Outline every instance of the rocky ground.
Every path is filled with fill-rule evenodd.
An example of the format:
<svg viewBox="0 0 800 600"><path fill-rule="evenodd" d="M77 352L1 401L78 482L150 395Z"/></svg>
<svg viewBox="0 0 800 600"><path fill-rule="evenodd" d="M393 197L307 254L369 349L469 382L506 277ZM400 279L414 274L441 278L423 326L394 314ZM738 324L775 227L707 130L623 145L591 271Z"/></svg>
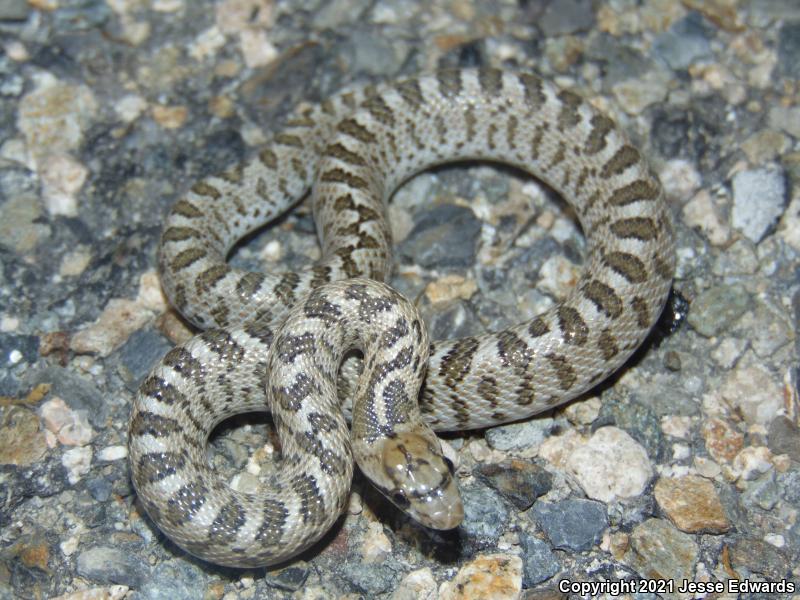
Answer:
<svg viewBox="0 0 800 600"><path fill-rule="evenodd" d="M512 598L560 598L559 581L643 580L637 598L679 597L682 581L800 582L800 438L798 434L798 322L800 318L800 5L794 0L536 0L407 2L403 0L3 0L0 11L0 598ZM646 153L667 190L678 238L677 296L664 325L621 373L587 397L532 421L446 438L457 460L467 519L457 532L436 535L408 523L357 476L348 515L319 545L282 569L237 571L212 566L187 556L160 534L135 500L126 455L127 421L133 393L148 370L172 345L193 333L161 296L155 264L156 243L166 210L191 182L251 155L297 102L318 100L347 84L386 79L444 65L490 65L534 70L580 92L617 119ZM421 305L435 338L494 330L536 314L564 295L581 269L585 241L563 201L517 172L468 164L423 174L400 189L390 209L397 246L394 284ZM269 419L251 415L228 423L213 440L213 463L235 485L247 490L270 465ZM231 261L255 269L308 265L319 253L306 204L272 228L240 245Z"/></svg>

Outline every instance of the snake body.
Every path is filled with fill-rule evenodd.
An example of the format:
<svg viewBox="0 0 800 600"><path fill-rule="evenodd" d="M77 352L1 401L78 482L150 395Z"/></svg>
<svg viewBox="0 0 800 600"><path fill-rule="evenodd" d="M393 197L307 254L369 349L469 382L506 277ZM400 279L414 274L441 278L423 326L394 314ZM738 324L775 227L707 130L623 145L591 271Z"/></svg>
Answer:
<svg viewBox="0 0 800 600"><path fill-rule="evenodd" d="M483 69L442 71L386 84L345 91L318 105L302 107L254 160L196 184L173 207L163 232L159 260L164 289L181 313L201 328L217 327L170 351L144 382L136 397L130 423L129 446L134 485L148 514L178 545L207 560L236 567L281 563L319 539L344 510L352 474L352 453L363 472L396 504L429 527L452 528L463 514L450 470L432 431L480 428L528 417L574 398L614 372L641 343L663 309L674 271L674 240L662 189L641 155L612 121L579 96L530 74ZM429 343L414 307L380 282L389 274L391 238L385 217L387 200L401 182L430 166L464 158L496 161L519 167L553 187L573 206L587 238L586 265L574 290L547 313L497 333ZM279 477L256 494L237 493L214 476L204 457L208 434L224 417L270 408L281 441L282 467ZM239 271L225 264L226 254L241 237L287 210L313 185L314 217L322 246L322 260L304 271L266 274ZM354 387L352 429L349 433L337 399L336 380L343 355L354 349L362 351L364 368Z"/></svg>

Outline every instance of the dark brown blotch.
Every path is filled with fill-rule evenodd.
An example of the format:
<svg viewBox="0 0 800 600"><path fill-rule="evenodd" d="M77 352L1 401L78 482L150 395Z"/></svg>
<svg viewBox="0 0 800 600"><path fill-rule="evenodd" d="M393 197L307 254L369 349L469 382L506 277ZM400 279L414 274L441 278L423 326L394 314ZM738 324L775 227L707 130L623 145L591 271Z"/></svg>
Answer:
<svg viewBox="0 0 800 600"><path fill-rule="evenodd" d="M636 296L631 301L631 307L635 312L637 319L637 324L640 328L645 329L650 327L650 320L648 304L646 300L640 296Z"/></svg>
<svg viewBox="0 0 800 600"><path fill-rule="evenodd" d="M625 206L640 201L652 201L657 199L660 195L660 187L652 181L639 179L615 190L609 198L608 203L613 206Z"/></svg>
<svg viewBox="0 0 800 600"><path fill-rule="evenodd" d="M246 521L246 517L244 509L232 495L218 513L211 525L208 534L208 539L211 544L229 544L235 540Z"/></svg>
<svg viewBox="0 0 800 600"><path fill-rule="evenodd" d="M453 98L459 94L462 88L461 71L454 69L446 69L436 72L436 78L440 93L447 98Z"/></svg>
<svg viewBox="0 0 800 600"><path fill-rule="evenodd" d="M190 219L203 217L204 214L201 210L185 199L180 199L172 208L172 213L177 214Z"/></svg>
<svg viewBox="0 0 800 600"><path fill-rule="evenodd" d="M462 381L470 371L471 360L478 348L479 343L476 337L465 337L456 341L450 351L443 357L440 365L439 374L443 379L444 383L449 387L454 388L458 382Z"/></svg>
<svg viewBox="0 0 800 600"><path fill-rule="evenodd" d="M612 319L616 319L622 314L623 308L623 303L621 299L611 287L597 280L594 279L587 282L582 288L583 295L594 303L598 310L602 312Z"/></svg>
<svg viewBox="0 0 800 600"><path fill-rule="evenodd" d="M614 271L623 277L630 283L643 283L647 278L647 270L643 261L637 257L629 253L616 251L603 254L603 262Z"/></svg>
<svg viewBox="0 0 800 600"><path fill-rule="evenodd" d="M606 116L601 114L596 114L591 119L590 123L592 128L589 135L586 140L584 147L585 153L591 155L599 153L606 147L608 134L614 127L614 122Z"/></svg>
<svg viewBox="0 0 800 600"><path fill-rule="evenodd" d="M207 253L205 249L196 247L192 247L185 250L176 255L170 265L173 270L180 271L190 266L196 262L206 257Z"/></svg>
<svg viewBox="0 0 800 600"><path fill-rule="evenodd" d="M337 131L345 134L355 139L364 143L374 143L377 139L376 137L369 129L352 118L348 118L339 122L337 126Z"/></svg>
<svg viewBox="0 0 800 600"><path fill-rule="evenodd" d="M483 68L479 70L478 75L479 83L483 91L487 96L494 97L501 95L503 86L502 77L502 73L500 70L491 68Z"/></svg>
<svg viewBox="0 0 800 600"><path fill-rule="evenodd" d="M172 242L183 241L194 238L197 239L203 239L201 232L196 229L188 227L180 227L174 226L166 229L162 235L162 242Z"/></svg>
<svg viewBox="0 0 800 600"><path fill-rule="evenodd" d="M129 430L130 434L136 436L148 435L159 438L169 436L180 431L182 426L174 419L160 415L147 411L138 411L131 420Z"/></svg>
<svg viewBox="0 0 800 600"><path fill-rule="evenodd" d="M557 309L557 315L564 342L571 345L582 346L587 342L589 330L585 321L577 310L571 307L562 305Z"/></svg>
<svg viewBox="0 0 800 600"><path fill-rule="evenodd" d="M548 333L550 329L547 323L541 317L537 317L531 321L528 327L528 334L535 338L540 337Z"/></svg>
<svg viewBox="0 0 800 600"><path fill-rule="evenodd" d="M569 362L567 356L551 353L544 356L549 362L555 373L562 390L567 391L573 387L577 379L576 372Z"/></svg>
<svg viewBox="0 0 800 600"><path fill-rule="evenodd" d="M200 196L208 197L216 200L220 198L222 194L217 188L210 184L206 182L201 181L196 183L190 188L192 192Z"/></svg>
<svg viewBox="0 0 800 600"><path fill-rule="evenodd" d="M605 328L601 332L597 340L597 344L605 361L609 361L610 360L619 353L619 349L617 341L615 337L609 328Z"/></svg>
<svg viewBox="0 0 800 600"><path fill-rule="evenodd" d="M620 219L610 224L610 230L617 237L625 239L636 239L642 241L650 241L656 239L658 235L658 231L656 225L652 219L645 217L632 217Z"/></svg>
<svg viewBox="0 0 800 600"><path fill-rule="evenodd" d="M363 178L348 172L340 168L334 168L328 170L321 174L320 181L324 182L344 184L355 189L368 189L368 182Z"/></svg>
<svg viewBox="0 0 800 600"><path fill-rule="evenodd" d="M621 174L627 169L640 161L641 157L637 149L630 145L626 144L621 146L602 168L601 176L605 178Z"/></svg>

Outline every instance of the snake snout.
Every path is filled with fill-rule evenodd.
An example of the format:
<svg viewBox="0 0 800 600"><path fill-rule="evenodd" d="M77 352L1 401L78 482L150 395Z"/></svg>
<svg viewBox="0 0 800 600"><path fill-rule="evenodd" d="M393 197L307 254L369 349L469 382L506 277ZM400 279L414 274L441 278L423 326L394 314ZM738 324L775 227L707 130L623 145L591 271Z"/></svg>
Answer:
<svg viewBox="0 0 800 600"><path fill-rule="evenodd" d="M382 456L382 465L389 485L380 487L384 493L395 505L424 526L439 530L453 529L460 524L464 516L463 506L453 472L452 463L443 456L440 445L433 432L429 434L421 433L403 433L385 441Z"/></svg>

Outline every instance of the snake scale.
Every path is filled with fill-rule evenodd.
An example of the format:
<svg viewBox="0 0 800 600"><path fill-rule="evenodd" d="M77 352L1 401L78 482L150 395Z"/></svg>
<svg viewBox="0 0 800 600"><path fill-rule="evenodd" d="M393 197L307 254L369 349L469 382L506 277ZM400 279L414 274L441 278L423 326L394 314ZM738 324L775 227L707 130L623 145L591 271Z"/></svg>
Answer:
<svg viewBox="0 0 800 600"><path fill-rule="evenodd" d="M182 548L210 562L239 567L277 564L316 542L340 516L347 502L355 458L363 472L392 502L428 527L454 528L464 516L451 468L433 432L479 428L525 418L575 398L616 370L641 343L663 309L674 271L674 240L662 189L641 155L612 121L579 96L533 75L489 69L446 70L385 84L344 91L316 106L302 105L286 125L251 161L197 183L171 208L162 237L158 261L165 291L184 317L207 331L170 351L145 379L135 399L129 427L129 451L133 482L143 505L158 526ZM584 271L569 296L543 315L496 333L430 343L414 306L381 282L391 271L389 229L385 217L387 200L402 181L433 165L464 159L496 161L521 168L556 189L575 210L588 242ZM279 472L253 495L232 490L208 465L205 446L212 427L232 414L270 409L282 447ZM270 274L239 271L225 264L228 252L240 238L286 211L310 189L323 258L304 271ZM337 376L343 356L354 350L363 352L363 368L354 385L351 432L337 398Z"/></svg>

